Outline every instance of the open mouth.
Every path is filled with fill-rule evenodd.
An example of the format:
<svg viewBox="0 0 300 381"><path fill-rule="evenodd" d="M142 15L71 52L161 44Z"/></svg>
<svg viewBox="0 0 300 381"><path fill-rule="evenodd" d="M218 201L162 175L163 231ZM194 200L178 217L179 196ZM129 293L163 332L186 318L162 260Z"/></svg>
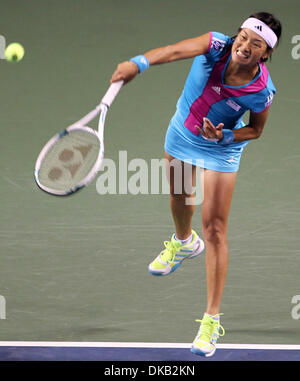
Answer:
<svg viewBox="0 0 300 381"><path fill-rule="evenodd" d="M243 53L239 50L237 48L236 53L239 57L240 57L244 59L248 59L250 56L250 55Z"/></svg>

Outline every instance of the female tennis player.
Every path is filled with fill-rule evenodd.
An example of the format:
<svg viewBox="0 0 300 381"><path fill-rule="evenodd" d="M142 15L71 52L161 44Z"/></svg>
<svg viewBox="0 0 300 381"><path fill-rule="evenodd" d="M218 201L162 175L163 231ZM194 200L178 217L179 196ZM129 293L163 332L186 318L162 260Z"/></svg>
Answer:
<svg viewBox="0 0 300 381"><path fill-rule="evenodd" d="M271 13L262 12L253 14L243 22L236 37L232 37L216 32L211 32L167 46L152 50L119 64L111 79L112 82L123 79L126 83L150 66L195 57L174 115L170 122L165 141L165 155L168 164L176 160L184 171L188 162L192 169L190 179L192 185L195 178L196 165L202 160L204 171L204 198L202 208L202 231L204 242L192 228L192 219L195 207L191 201L195 194L183 191L179 194L174 190L176 184L175 171L170 170L170 204L175 227L175 232L169 241L164 242L165 248L149 266L149 272L154 275L166 275L175 271L185 259L197 256L206 248L207 306L197 335L192 345L191 351L202 356L212 356L215 352L217 339L226 333L220 323L220 307L228 265L227 227L229 211L242 152L249 141L260 137L267 120L271 103L276 90L264 62L270 57L281 35L281 23ZM249 121L247 125L243 122L243 115L250 110Z"/></svg>

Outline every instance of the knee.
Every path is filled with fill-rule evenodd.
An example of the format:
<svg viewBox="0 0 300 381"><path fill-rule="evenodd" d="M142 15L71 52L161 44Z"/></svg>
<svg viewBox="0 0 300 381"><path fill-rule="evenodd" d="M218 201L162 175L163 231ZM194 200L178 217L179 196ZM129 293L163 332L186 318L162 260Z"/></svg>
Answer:
<svg viewBox="0 0 300 381"><path fill-rule="evenodd" d="M183 203L187 205L190 205L189 199L192 200L194 199L194 195L192 194L193 195L183 193L179 194L173 193L171 191L170 196L171 202L175 203L179 203L181 204Z"/></svg>
<svg viewBox="0 0 300 381"><path fill-rule="evenodd" d="M170 197L173 202L177 202L179 203L186 202L187 204L187 199L193 199L195 196L193 192L188 192L183 188L170 185Z"/></svg>
<svg viewBox="0 0 300 381"><path fill-rule="evenodd" d="M213 243L217 245L222 243L226 240L227 230L227 222L220 218L215 218L205 221L203 221L202 226L202 233L205 240L209 242Z"/></svg>

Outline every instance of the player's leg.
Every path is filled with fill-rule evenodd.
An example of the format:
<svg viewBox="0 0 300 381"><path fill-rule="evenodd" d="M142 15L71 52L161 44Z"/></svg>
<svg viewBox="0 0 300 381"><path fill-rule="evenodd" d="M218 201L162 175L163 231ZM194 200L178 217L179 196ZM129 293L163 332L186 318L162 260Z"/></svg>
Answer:
<svg viewBox="0 0 300 381"><path fill-rule="evenodd" d="M169 154L165 152L166 164L166 174L170 187L170 206L175 226L176 237L181 240L185 240L192 234L192 218L195 211L195 202L193 202L195 196L192 190L195 184L195 179L196 167L189 164L185 164L179 160L174 158ZM189 198L190 202L187 202Z"/></svg>
<svg viewBox="0 0 300 381"><path fill-rule="evenodd" d="M216 349L215 345L219 336L225 333L220 323L219 316L221 302L226 279L228 264L228 254L227 231L229 213L236 177L236 173L225 173L205 170L204 177L204 201L202 207L202 230L206 248L206 267L207 289L207 302L206 313L201 321L201 325L192 347L192 351L197 354L208 356L213 355Z"/></svg>
<svg viewBox="0 0 300 381"><path fill-rule="evenodd" d="M195 209L194 194L193 189L195 181L196 170L195 166L185 164L167 153L165 154L166 162L166 170L167 176L170 186L170 204L176 232L172 237L170 241L164 241L165 248L148 267L149 272L153 275L167 275L177 269L181 264L184 259L192 258L200 254L204 249L204 243L192 228L192 219Z"/></svg>
<svg viewBox="0 0 300 381"><path fill-rule="evenodd" d="M229 213L237 172L229 173L218 172L210 170L205 170L204 177L204 199L202 207L202 230L204 239L206 246L206 265L207 287L207 307L206 312L212 315L219 313L220 306L227 273L228 263L228 253L227 230Z"/></svg>

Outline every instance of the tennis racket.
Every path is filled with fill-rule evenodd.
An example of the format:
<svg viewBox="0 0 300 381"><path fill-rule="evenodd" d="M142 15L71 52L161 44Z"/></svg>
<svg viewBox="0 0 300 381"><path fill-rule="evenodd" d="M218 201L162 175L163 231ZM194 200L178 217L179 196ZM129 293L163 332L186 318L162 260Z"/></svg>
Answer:
<svg viewBox="0 0 300 381"><path fill-rule="evenodd" d="M34 174L35 180L39 188L50 194L58 196L66 196L71 195L90 183L95 177L101 166L104 155L104 126L107 112L121 88L124 82L119 81L111 84L109 88L99 104L85 116L79 120L51 138L46 144L40 153L36 161ZM100 114L97 131L87 126L93 119Z"/></svg>

